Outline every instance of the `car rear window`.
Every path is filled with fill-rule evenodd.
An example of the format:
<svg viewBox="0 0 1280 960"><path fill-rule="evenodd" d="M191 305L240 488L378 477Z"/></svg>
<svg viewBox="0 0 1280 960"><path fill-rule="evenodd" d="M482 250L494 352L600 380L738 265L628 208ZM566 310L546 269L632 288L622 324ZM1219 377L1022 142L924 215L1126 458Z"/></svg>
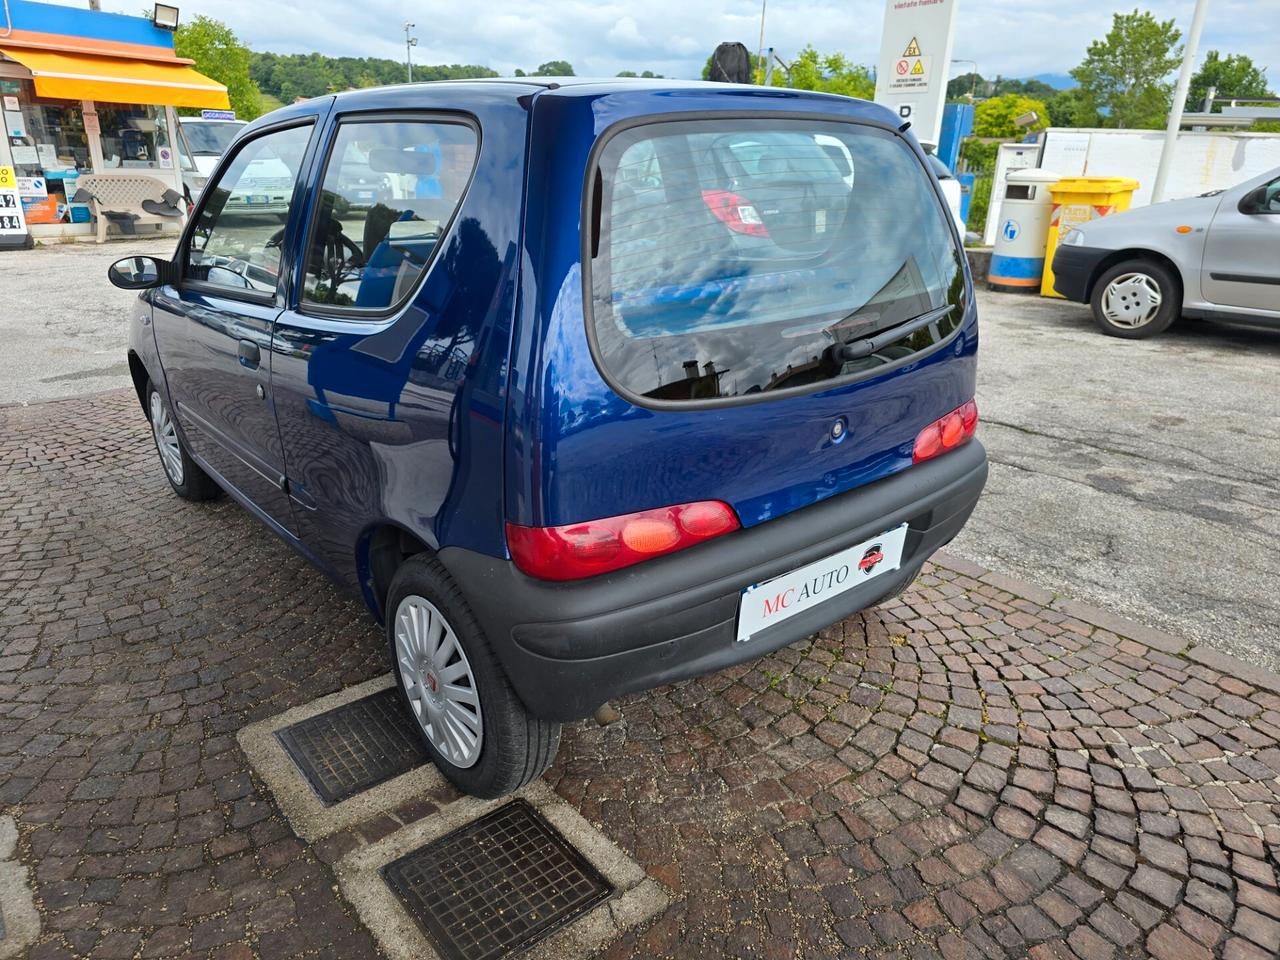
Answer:
<svg viewBox="0 0 1280 960"><path fill-rule="evenodd" d="M656 401L705 401L832 384L906 359L945 340L962 320L963 267L943 208L918 158L898 136L877 128L833 121L740 118L661 122L623 129L603 146L594 180L589 278L593 346L602 372L626 394ZM907 322L931 313L937 317L923 327ZM875 336L874 349L864 356L867 339ZM905 330L899 339L888 332L899 325Z"/></svg>

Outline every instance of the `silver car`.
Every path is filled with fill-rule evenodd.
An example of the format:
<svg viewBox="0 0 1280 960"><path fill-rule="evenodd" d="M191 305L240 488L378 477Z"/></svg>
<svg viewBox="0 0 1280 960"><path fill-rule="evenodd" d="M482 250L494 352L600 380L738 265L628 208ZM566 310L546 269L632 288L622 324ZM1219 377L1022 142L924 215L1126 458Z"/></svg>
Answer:
<svg viewBox="0 0 1280 960"><path fill-rule="evenodd" d="M1068 231L1062 238L1052 263L1055 290L1069 299L1091 304L1097 325L1108 335L1136 339L1160 333L1180 316L1280 324L1280 172L1280 167L1229 189L1158 204L1091 221Z"/></svg>

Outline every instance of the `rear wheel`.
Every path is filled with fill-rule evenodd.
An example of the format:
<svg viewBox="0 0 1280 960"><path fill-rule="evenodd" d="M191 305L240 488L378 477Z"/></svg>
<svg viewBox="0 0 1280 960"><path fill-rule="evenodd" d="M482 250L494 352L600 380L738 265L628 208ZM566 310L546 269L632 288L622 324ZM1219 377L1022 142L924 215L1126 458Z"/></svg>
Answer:
<svg viewBox="0 0 1280 960"><path fill-rule="evenodd" d="M175 493L182 498L193 501L203 501L215 498L222 492L216 483L191 459L182 442L167 403L153 383L148 382L146 392L146 407L156 447L165 473Z"/></svg>
<svg viewBox="0 0 1280 960"><path fill-rule="evenodd" d="M436 766L460 790L481 797L497 797L511 792L538 777L551 763L559 746L560 724L539 719L528 712L510 684L460 591L438 560L421 553L406 560L394 576L388 595L387 638L399 691Z"/></svg>
<svg viewBox="0 0 1280 960"><path fill-rule="evenodd" d="M1180 303L1180 284L1168 268L1151 260L1130 260L1113 266L1102 275L1094 286L1091 298L1091 305L1096 324L1108 335L1130 339L1144 338L1165 331L1178 316Z"/></svg>

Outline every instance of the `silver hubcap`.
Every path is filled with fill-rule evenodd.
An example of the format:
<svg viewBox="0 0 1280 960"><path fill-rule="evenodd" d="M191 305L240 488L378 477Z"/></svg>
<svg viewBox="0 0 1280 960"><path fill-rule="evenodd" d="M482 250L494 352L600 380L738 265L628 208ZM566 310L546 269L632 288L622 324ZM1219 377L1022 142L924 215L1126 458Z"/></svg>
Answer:
<svg viewBox="0 0 1280 960"><path fill-rule="evenodd" d="M166 405L158 392L152 391L150 398L150 418L156 445L166 473L175 485L181 485L184 477L181 450L174 425Z"/></svg>
<svg viewBox="0 0 1280 960"><path fill-rule="evenodd" d="M1162 304L1162 296L1159 286L1153 278L1143 273L1127 273L1114 278L1106 287L1101 300L1102 312L1106 319L1115 326L1132 329L1145 325L1156 317Z"/></svg>
<svg viewBox="0 0 1280 960"><path fill-rule="evenodd" d="M446 619L431 602L419 596L411 595L400 602L395 615L394 640L401 682L420 726L429 742L441 756L458 768L469 768L479 760L483 739L483 723L476 683L466 655Z"/></svg>

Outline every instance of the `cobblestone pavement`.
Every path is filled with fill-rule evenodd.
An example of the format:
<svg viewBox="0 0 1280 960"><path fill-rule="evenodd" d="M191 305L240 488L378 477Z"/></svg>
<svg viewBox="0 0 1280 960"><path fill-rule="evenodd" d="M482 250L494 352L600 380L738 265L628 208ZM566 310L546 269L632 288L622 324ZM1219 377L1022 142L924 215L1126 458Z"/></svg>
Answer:
<svg viewBox="0 0 1280 960"><path fill-rule="evenodd" d="M570 725L548 782L677 895L653 924L612 944L606 957L1032 957L1038 960L1152 956L1165 960L1252 960L1280 955L1280 679L953 559L930 567L903 597L756 663L623 701L621 722ZM0 411L0 809L19 821L19 858L32 870L43 929L28 957L373 958L378 949L337 893L329 863L454 799L450 794L425 797L311 846L297 839L235 743L238 728L386 671L382 639L366 614L229 501L191 506L169 495L135 399L126 393Z"/></svg>

